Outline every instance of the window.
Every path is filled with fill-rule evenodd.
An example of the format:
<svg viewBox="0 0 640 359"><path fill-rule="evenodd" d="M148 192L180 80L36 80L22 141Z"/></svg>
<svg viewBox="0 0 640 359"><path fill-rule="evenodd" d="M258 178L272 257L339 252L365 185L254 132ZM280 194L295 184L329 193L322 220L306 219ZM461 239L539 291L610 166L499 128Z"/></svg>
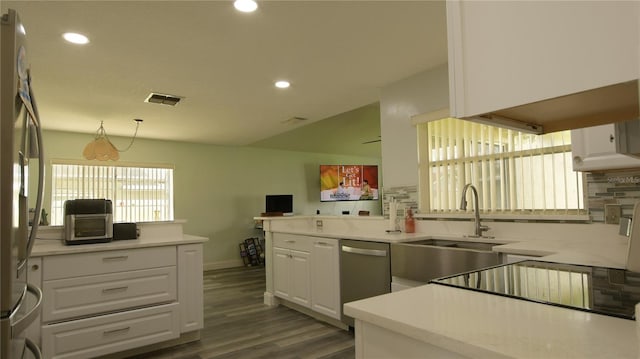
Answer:
<svg viewBox="0 0 640 359"><path fill-rule="evenodd" d="M421 213L452 213L458 211L463 188L466 183L471 183L477 188L479 196L479 208L485 213L518 214L569 215L586 214L582 197L582 175L572 170L571 155L570 130L542 135L537 135L451 118L418 124L419 161L421 198ZM471 204L467 210L474 210Z"/></svg>
<svg viewBox="0 0 640 359"><path fill-rule="evenodd" d="M69 199L102 198L113 200L113 222L130 222L163 221L174 219L173 198L173 168L169 166L135 165L123 163L105 165L81 164L57 160L52 163L51 220L51 225L62 225L64 220L64 202Z"/></svg>

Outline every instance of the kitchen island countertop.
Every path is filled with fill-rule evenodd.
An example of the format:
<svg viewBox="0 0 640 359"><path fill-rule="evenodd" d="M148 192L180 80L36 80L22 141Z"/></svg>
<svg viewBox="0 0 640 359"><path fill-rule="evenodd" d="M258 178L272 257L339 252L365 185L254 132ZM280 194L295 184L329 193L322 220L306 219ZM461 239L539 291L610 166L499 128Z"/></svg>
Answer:
<svg viewBox="0 0 640 359"><path fill-rule="evenodd" d="M140 232L140 236L136 239L111 241L107 243L81 244L65 245L63 238L64 234L63 227L59 226L45 227L38 231L37 237L32 250L31 257L41 257L45 256L92 252L142 248L162 246L202 243L208 241L208 238L204 237L185 234L182 233L182 225L185 221L173 221L171 222L157 222L139 223L138 228Z"/></svg>
<svg viewBox="0 0 640 359"><path fill-rule="evenodd" d="M558 358L638 358L640 353L635 321L617 318L493 295L433 284L344 304L344 312L349 316L410 338L442 348L469 357Z"/></svg>

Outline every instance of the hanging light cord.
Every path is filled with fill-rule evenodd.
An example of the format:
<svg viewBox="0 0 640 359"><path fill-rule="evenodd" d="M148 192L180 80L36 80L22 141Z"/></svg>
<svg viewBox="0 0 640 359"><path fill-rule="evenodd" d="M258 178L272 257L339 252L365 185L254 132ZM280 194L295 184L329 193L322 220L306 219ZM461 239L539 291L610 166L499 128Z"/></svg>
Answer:
<svg viewBox="0 0 640 359"><path fill-rule="evenodd" d="M133 136L129 144L125 149L121 150L116 147L110 140L103 126L103 121L101 121L101 125L97 131L96 139L102 136L104 136L113 146L118 152L125 152L130 149L134 142L136 138L138 130L140 123L144 120L140 119L134 119L135 122L136 120L136 128Z"/></svg>

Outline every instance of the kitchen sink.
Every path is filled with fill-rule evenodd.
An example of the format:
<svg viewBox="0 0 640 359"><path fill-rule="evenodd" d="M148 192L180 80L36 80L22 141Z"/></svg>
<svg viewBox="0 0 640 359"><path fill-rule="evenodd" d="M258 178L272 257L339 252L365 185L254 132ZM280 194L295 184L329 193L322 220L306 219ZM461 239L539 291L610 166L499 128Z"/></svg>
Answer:
<svg viewBox="0 0 640 359"><path fill-rule="evenodd" d="M391 245L391 271L392 276L423 282L427 282L434 279L497 265L504 263L503 254L491 251L493 246L499 245L499 243L468 241L461 241L442 239L425 239L401 243L395 243Z"/></svg>
<svg viewBox="0 0 640 359"><path fill-rule="evenodd" d="M439 239L425 239L415 241L405 242L406 244L426 246L431 246L451 248L456 248L476 250L487 251L491 251L493 246L500 245L500 243L481 242L469 241L459 241Z"/></svg>

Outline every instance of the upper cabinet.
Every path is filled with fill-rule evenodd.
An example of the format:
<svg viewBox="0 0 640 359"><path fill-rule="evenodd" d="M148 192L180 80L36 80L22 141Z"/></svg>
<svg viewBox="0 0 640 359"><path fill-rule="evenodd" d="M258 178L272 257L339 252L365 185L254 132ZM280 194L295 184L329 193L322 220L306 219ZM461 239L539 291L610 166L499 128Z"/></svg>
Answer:
<svg viewBox="0 0 640 359"><path fill-rule="evenodd" d="M544 133L627 120L638 116L638 80L639 3L634 1L569 1L565 2L543 1L449 1L447 3L447 19L449 62L450 112L455 117L506 123L513 122L530 130Z"/></svg>
<svg viewBox="0 0 640 359"><path fill-rule="evenodd" d="M620 141L625 141L627 140L636 141L640 134L636 130L633 134L621 132L617 124L607 124L598 126L571 130L572 157L573 171L597 171L615 169L640 168L640 158L635 156L619 153L620 147ZM627 134L629 138L625 138Z"/></svg>

